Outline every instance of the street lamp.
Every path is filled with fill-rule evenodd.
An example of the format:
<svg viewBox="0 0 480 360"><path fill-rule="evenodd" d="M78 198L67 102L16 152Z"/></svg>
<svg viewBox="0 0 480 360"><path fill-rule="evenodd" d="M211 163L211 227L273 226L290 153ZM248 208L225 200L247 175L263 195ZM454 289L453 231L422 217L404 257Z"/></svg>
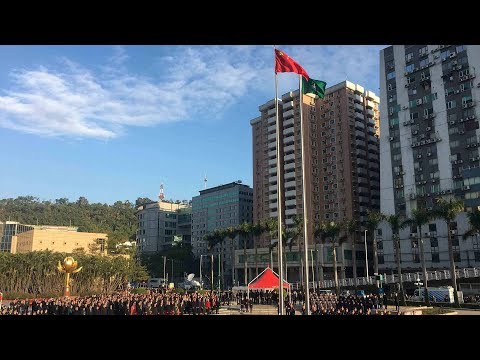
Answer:
<svg viewBox="0 0 480 360"><path fill-rule="evenodd" d="M369 279L368 268L368 258L367 241L367 229L365 229L364 232L365 251L365 265L366 271L367 283Z"/></svg>
<svg viewBox="0 0 480 360"><path fill-rule="evenodd" d="M423 286L423 282L421 282L419 276L414 284L414 285L418 286L418 296L420 301L421 297L421 293L420 292L421 286Z"/></svg>
<svg viewBox="0 0 480 360"><path fill-rule="evenodd" d="M200 288L203 290L202 272L202 257L205 256L201 254L200 257Z"/></svg>

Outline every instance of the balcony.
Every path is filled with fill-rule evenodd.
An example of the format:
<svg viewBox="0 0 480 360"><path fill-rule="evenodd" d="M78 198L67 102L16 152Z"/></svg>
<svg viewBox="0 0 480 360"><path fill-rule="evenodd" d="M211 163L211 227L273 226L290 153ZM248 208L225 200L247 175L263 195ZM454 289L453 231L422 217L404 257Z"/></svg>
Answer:
<svg viewBox="0 0 480 360"><path fill-rule="evenodd" d="M361 104L355 103L355 109L361 110L363 113L364 109L363 104Z"/></svg>
<svg viewBox="0 0 480 360"><path fill-rule="evenodd" d="M289 102L284 102L282 106L283 106L283 111L287 111L291 109L293 109L293 101L287 101Z"/></svg>
<svg viewBox="0 0 480 360"><path fill-rule="evenodd" d="M283 142L285 144L290 144L294 142L294 136L289 136L285 138L284 137Z"/></svg>
<svg viewBox="0 0 480 360"><path fill-rule="evenodd" d="M284 148L284 153L291 152L289 151L294 151L295 149L295 148L294 144L286 146Z"/></svg>
<svg viewBox="0 0 480 360"><path fill-rule="evenodd" d="M272 108L267 111L267 115L270 116L275 114L276 112L276 108L274 107Z"/></svg>
<svg viewBox="0 0 480 360"><path fill-rule="evenodd" d="M355 122L355 128L361 130L365 129L365 127L364 123L358 120L356 121Z"/></svg>
<svg viewBox="0 0 480 360"><path fill-rule="evenodd" d="M294 126L290 127L286 129L283 130L283 134L284 136L288 136L294 134L294 127L292 127Z"/></svg>
<svg viewBox="0 0 480 360"><path fill-rule="evenodd" d="M361 140L358 140L358 138L355 142L355 144L356 146L365 148L366 146L366 145L365 141Z"/></svg>
<svg viewBox="0 0 480 360"><path fill-rule="evenodd" d="M295 153L291 153L293 154L286 155L285 154L284 159L285 163L287 161L294 160L295 158Z"/></svg>
<svg viewBox="0 0 480 360"><path fill-rule="evenodd" d="M291 197L296 196L296 190L290 190L285 192L285 197Z"/></svg>
<svg viewBox="0 0 480 360"><path fill-rule="evenodd" d="M268 124L269 126L273 124L276 124L276 116L272 116L274 117L269 117L268 120Z"/></svg>
<svg viewBox="0 0 480 360"><path fill-rule="evenodd" d="M271 157L276 156L276 149L272 150L268 152L268 157Z"/></svg>
<svg viewBox="0 0 480 360"><path fill-rule="evenodd" d="M363 97L361 95L355 94L354 97L354 101L358 103L363 103Z"/></svg>
<svg viewBox="0 0 480 360"><path fill-rule="evenodd" d="M277 184L273 185L270 185L268 188L269 192L276 191L277 191Z"/></svg>
<svg viewBox="0 0 480 360"><path fill-rule="evenodd" d="M296 199L292 199L290 200L286 200L285 202L285 206L295 206L296 204Z"/></svg>
<svg viewBox="0 0 480 360"><path fill-rule="evenodd" d="M269 141L273 139L276 139L276 133L272 133L274 134L269 134L267 138Z"/></svg>
<svg viewBox="0 0 480 360"><path fill-rule="evenodd" d="M270 175L275 174L277 173L277 169L276 167L272 167L268 169L268 172Z"/></svg>
<svg viewBox="0 0 480 360"><path fill-rule="evenodd" d="M363 139L365 138L365 133L362 131L356 130L355 133L356 138Z"/></svg>
<svg viewBox="0 0 480 360"><path fill-rule="evenodd" d="M374 111L370 109L367 109L367 117L372 118L374 117Z"/></svg>
<svg viewBox="0 0 480 360"><path fill-rule="evenodd" d="M362 165L367 166L367 161L363 159L359 158L356 158L356 164L358 165Z"/></svg>
<svg viewBox="0 0 480 360"><path fill-rule="evenodd" d="M376 136L369 135L368 138L369 143L378 144L379 140Z"/></svg>
<svg viewBox="0 0 480 360"><path fill-rule="evenodd" d="M271 125L273 126L269 126L267 129L268 133L276 132L276 125Z"/></svg>
<svg viewBox="0 0 480 360"><path fill-rule="evenodd" d="M293 117L294 113L294 109L290 109L292 110L285 111L283 114L283 118L286 119Z"/></svg>
<svg viewBox="0 0 480 360"><path fill-rule="evenodd" d="M295 171L293 171L291 172L285 173L284 176L285 182L287 182L287 180L290 180L295 178Z"/></svg>
<svg viewBox="0 0 480 360"><path fill-rule="evenodd" d="M277 203L276 201L274 202L270 202L269 204L269 208L270 210L278 208L277 207Z"/></svg>
<svg viewBox="0 0 480 360"><path fill-rule="evenodd" d="M276 164L277 160L275 157L274 159L270 159L268 160L268 164L269 166L274 165Z"/></svg>
<svg viewBox="0 0 480 360"><path fill-rule="evenodd" d="M291 162L293 163L289 163L284 165L284 169L285 171L290 170L295 168L295 162Z"/></svg>
<svg viewBox="0 0 480 360"><path fill-rule="evenodd" d="M283 125L284 127L294 124L294 120L292 117L291 119L285 120L284 119Z"/></svg>
<svg viewBox="0 0 480 360"><path fill-rule="evenodd" d="M271 184L276 184L277 182L277 178L276 173L274 176L270 176L268 179L268 183Z"/></svg>
<svg viewBox="0 0 480 360"><path fill-rule="evenodd" d="M286 216L291 215L297 214L297 209L287 209L286 208L285 213Z"/></svg>
<svg viewBox="0 0 480 360"><path fill-rule="evenodd" d="M363 122L365 119L365 117L363 113L355 112L355 118L356 120L361 119Z"/></svg>
<svg viewBox="0 0 480 360"><path fill-rule="evenodd" d="M373 109L375 107L375 103L373 101L367 100L366 107L367 105L367 108Z"/></svg>

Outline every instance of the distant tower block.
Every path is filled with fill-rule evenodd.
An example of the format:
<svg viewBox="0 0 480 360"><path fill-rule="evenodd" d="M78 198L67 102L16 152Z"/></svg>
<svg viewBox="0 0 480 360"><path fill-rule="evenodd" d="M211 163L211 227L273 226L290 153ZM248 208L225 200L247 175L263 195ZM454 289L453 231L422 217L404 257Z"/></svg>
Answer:
<svg viewBox="0 0 480 360"><path fill-rule="evenodd" d="M204 180L204 189L208 188L207 187L207 175L205 174L204 178L203 182Z"/></svg>
<svg viewBox="0 0 480 360"><path fill-rule="evenodd" d="M158 198L159 196L159 201L163 201L164 197L164 193L163 182L160 186L160 190L159 194Z"/></svg>

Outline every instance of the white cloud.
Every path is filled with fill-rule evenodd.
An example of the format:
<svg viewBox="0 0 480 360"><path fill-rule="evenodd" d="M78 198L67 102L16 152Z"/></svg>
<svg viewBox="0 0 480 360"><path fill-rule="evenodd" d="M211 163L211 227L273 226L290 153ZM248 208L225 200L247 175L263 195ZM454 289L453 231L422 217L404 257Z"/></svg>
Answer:
<svg viewBox="0 0 480 360"><path fill-rule="evenodd" d="M24 132L46 136L65 136L77 138L87 137L108 139L122 135L128 126L152 126L158 124L193 119L205 119L222 116L227 108L248 92L258 94L258 102L251 106L255 107L273 97L273 50L271 46L175 46L169 54L158 59L150 59L162 75L149 77L128 71L127 63L130 59L126 49L119 46L113 48L113 54L106 63L98 66L102 71L97 73L66 58L61 59L61 67L43 66L36 69L23 69L11 73L12 87L0 90L0 126ZM308 70L310 76L327 81L329 85L348 79L362 84L378 76L378 47L346 46L335 47L329 46L296 46L281 48ZM298 78L291 76L280 79L282 93L298 86Z"/></svg>

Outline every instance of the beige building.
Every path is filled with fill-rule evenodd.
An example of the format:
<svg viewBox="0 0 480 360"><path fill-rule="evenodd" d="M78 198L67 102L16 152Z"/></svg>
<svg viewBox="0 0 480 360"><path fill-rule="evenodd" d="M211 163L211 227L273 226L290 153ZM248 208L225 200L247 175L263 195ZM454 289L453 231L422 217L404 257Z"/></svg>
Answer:
<svg viewBox="0 0 480 360"><path fill-rule="evenodd" d="M305 161L306 167L305 190L307 194L307 206L308 216L307 229L310 244L313 248L313 225L320 222L339 221L346 219L356 219L362 223L366 221L367 209L380 210L379 131L379 98L372 92L365 89L360 85L345 81L325 89L325 99L316 99L304 94L302 100L305 134ZM280 145L281 160L279 169L277 169L276 132L276 116L275 103L273 99L259 106L260 116L251 120L253 140L253 221L257 222L278 216L277 203L277 170L283 177L282 221L290 228L293 224L293 217L297 215L303 216L302 195L302 166L300 116L300 101L299 90L283 94L279 100L279 119L282 131ZM343 277L346 270L347 275L352 273L351 260L353 251L344 243L338 257ZM331 256L328 249L321 249L323 259L328 263ZM289 270L289 278L294 279L298 273L298 268ZM266 247L270 241L268 236L263 236L260 243ZM323 270L331 272L331 264ZM357 261L357 267L364 265Z"/></svg>
<svg viewBox="0 0 480 360"><path fill-rule="evenodd" d="M83 249L87 254L99 254L106 255L107 251L107 244L108 236L104 233L98 233L78 232L76 227L48 226L36 226L31 230L12 236L11 249L11 253L24 253L34 251L50 250L56 252L60 252L71 253L75 250L79 250Z"/></svg>

